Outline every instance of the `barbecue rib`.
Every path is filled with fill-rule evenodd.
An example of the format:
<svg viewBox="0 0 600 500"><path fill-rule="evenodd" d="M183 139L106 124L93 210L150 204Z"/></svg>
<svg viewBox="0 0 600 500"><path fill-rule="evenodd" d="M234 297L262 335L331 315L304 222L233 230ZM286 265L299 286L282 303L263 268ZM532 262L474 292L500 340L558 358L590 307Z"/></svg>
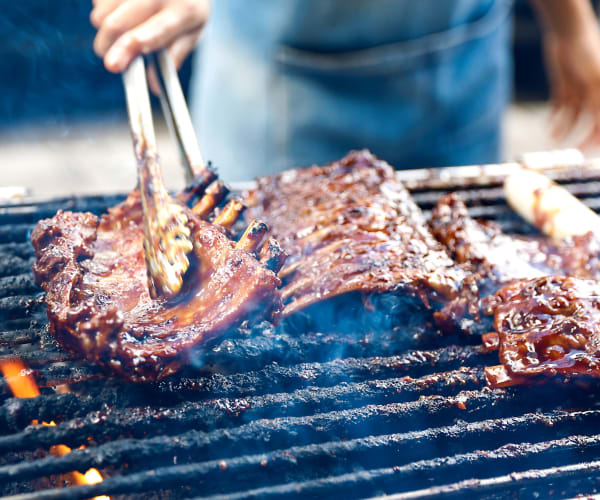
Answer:
<svg viewBox="0 0 600 500"><path fill-rule="evenodd" d="M319 329L335 323L339 328L340 315L348 319L354 306L362 318L377 308L382 298L391 295L396 299L429 307L446 301L459 291L462 275L444 249L432 236L423 215L406 190L396 179L392 168L366 151L354 151L341 160L327 165L287 171L281 174L258 179L258 188L246 196L249 217L263 219L269 224L275 237L290 256L280 275L283 280L284 316L289 316L310 306L328 304L332 310L339 306L341 315L334 313L329 317L324 307L311 316L319 316Z"/></svg>
<svg viewBox="0 0 600 500"><path fill-rule="evenodd" d="M582 375L600 377L600 284L595 281L578 279L570 277L543 277L514 283L503 288L496 294L493 305L495 330L499 338L499 357L502 365L486 368L486 377L491 387L502 387L536 380L536 377Z"/></svg>
<svg viewBox="0 0 600 500"><path fill-rule="evenodd" d="M435 236L447 249L456 262L470 270L470 276L466 279L463 291L436 315L437 325L444 329L449 329L453 323L461 325L460 329L481 332L488 330L488 323L481 316L481 311L486 308L487 298L493 296L502 286L516 281L552 275L566 275L594 280L600 277L598 258L600 251L600 241L591 233L566 239L560 243L556 243L545 237L530 238L506 235L496 223L473 220L468 214L466 205L453 193L441 198L433 210L430 225Z"/></svg>
<svg viewBox="0 0 600 500"><path fill-rule="evenodd" d="M134 381L161 379L175 372L192 357L196 348L236 327L246 320L268 318L276 320L281 310L281 299L277 288L281 283L275 274L286 257L272 238L260 249L265 237L266 225L254 221L236 246L222 232L232 226L241 210L240 202L232 201L217 216L213 224L203 221L196 213L199 207L204 215L214 207L219 198L213 191L223 191L216 182L203 198L190 210L183 206L188 219L194 249L182 292L172 300L150 297L143 251L143 223L139 191L135 191L124 201L99 218L89 213L58 212L53 218L40 221L31 235L37 259L34 269L35 280L46 290L47 312L53 333L63 346ZM194 199L193 190L181 195L180 199ZM203 192L207 182L199 182L195 189ZM260 263L252 254L260 251Z"/></svg>

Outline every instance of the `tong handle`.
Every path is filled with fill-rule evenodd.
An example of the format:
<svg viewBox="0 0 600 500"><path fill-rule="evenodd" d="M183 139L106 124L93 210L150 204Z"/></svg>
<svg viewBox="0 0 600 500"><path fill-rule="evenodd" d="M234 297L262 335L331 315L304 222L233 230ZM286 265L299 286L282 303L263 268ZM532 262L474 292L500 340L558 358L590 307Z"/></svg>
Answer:
<svg viewBox="0 0 600 500"><path fill-rule="evenodd" d="M166 117L169 128L177 143L185 170L187 180L190 181L206 170L205 163L201 153L189 111L174 62L168 50L162 49L151 56L155 66L158 80L161 88L160 100L163 112Z"/></svg>
<svg viewBox="0 0 600 500"><path fill-rule="evenodd" d="M147 271L150 295L154 298L161 296L174 297L181 289L183 282L183 276L189 267L190 262L187 256L193 249L187 215L183 207L171 198L163 182L158 161L155 132L152 119L152 115L145 64L142 56L137 56L123 74L123 78L130 124L137 164L138 183L143 214L144 240L143 248Z"/></svg>
<svg viewBox="0 0 600 500"><path fill-rule="evenodd" d="M146 75L146 71L143 56L139 56L134 59L130 65L123 73L123 82L125 90L127 106L131 131L133 136L135 153L138 161L142 159L140 156L142 152L142 147L146 153L153 153L155 156L157 151L156 141Z"/></svg>

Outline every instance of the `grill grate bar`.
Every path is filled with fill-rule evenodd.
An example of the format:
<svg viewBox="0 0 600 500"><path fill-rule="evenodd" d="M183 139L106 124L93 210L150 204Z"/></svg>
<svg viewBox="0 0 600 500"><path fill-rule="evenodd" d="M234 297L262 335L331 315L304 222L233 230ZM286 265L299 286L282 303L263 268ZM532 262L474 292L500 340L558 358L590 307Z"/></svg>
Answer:
<svg viewBox="0 0 600 500"><path fill-rule="evenodd" d="M20 329L18 330L6 331L0 332L0 347L7 347L26 344L34 343L39 341L40 333L34 330L30 329Z"/></svg>
<svg viewBox="0 0 600 500"><path fill-rule="evenodd" d="M394 483L393 490L413 488L427 479L443 481L453 477L467 477L471 474L489 476L490 472L510 472L516 467L547 466L558 463L564 465L550 468L544 475L544 480L557 479L567 475L590 474L590 471L569 463L574 457L581 458L597 452L600 445L600 435L587 436L576 436L543 442L510 444L491 450L482 450L409 463L388 469L376 469L388 460L402 460L402 453L397 449L399 436L377 436L348 441L296 447L272 452L230 459L171 466L109 478L99 484L58 489L17 497L36 499L61 498L67 499L86 498L102 494L136 493L157 489L164 489L177 484L188 484L195 491L201 491L205 494L216 493L220 490L233 488L241 484L246 488L253 489L271 481L272 477L278 477L288 481L297 481L299 475L307 481L325 475L331 476L339 468L338 461L343 461L345 467L360 471L367 465L373 467L381 475L383 471L393 474ZM517 472L511 473L514 483L531 479L531 471L521 473ZM586 453L576 453L583 448ZM541 479L537 473L534 478ZM336 494L342 493L336 489Z"/></svg>
<svg viewBox="0 0 600 500"><path fill-rule="evenodd" d="M194 500L244 500L274 498L330 498L331 491L340 496L346 494L353 497L361 497L386 495L373 500L410 500L416 499L452 497L471 498L486 494L485 498L507 498L507 493L512 490L538 486L539 488L530 495L531 499L540 498L540 492L549 497L556 493L554 484L565 486L565 482L589 484L591 478L597 482L600 475L600 460L508 474L484 479L468 479L455 483L415 490L405 493L389 494L385 493L397 489L396 473L400 467L354 472L326 478L265 487L243 492L198 497ZM574 483L569 490L577 492L583 490ZM519 494L518 498L525 498Z"/></svg>
<svg viewBox="0 0 600 500"><path fill-rule="evenodd" d="M124 195L111 195L107 196L85 197L58 198L47 202L27 202L16 205L0 205L0 224L10 225L16 222L21 223L34 223L41 219L54 216L58 210L91 212L98 215L105 212L107 208L123 201L125 197Z"/></svg>
<svg viewBox="0 0 600 500"><path fill-rule="evenodd" d="M18 257L22 259L28 259L34 256L33 248L29 241L17 243L18 242L8 242L0 243L0 256L4 257L7 256L13 256Z"/></svg>
<svg viewBox="0 0 600 500"><path fill-rule="evenodd" d="M252 336L246 337L227 339L210 351L202 355L202 360L206 366L218 366L220 371L233 373L243 371L260 370L266 365L274 362L284 365L300 364L307 361L324 362L342 358L353 357L359 358L396 355L409 349L438 347L432 339L432 331L406 331L398 329L366 333L351 332L335 333L317 333L298 335L297 333L275 332L268 330L253 332Z"/></svg>
<svg viewBox="0 0 600 500"><path fill-rule="evenodd" d="M35 284L29 268L26 272L6 277L0 277L0 298L28 294L26 295L31 295L40 289Z"/></svg>
<svg viewBox="0 0 600 500"><path fill-rule="evenodd" d="M492 186L473 189L451 189L439 191L429 191L412 193L413 198L421 208L431 208L436 204L440 197L446 194L454 193L460 197L465 203L478 205L491 204L495 206L506 206L506 202L504 192L502 186ZM596 197L600 191L600 182L596 181L586 182L573 182L561 183L563 187L577 197L585 200L586 197Z"/></svg>
<svg viewBox="0 0 600 500"><path fill-rule="evenodd" d="M368 379L384 379L397 377L401 374L410 372L412 378L443 371L456 370L461 367L478 366L485 362L488 357L494 359L493 355L485 355L481 346L451 346L433 350L414 350L388 357L379 357L343 358L330 361L305 363L289 366L274 363L261 370L229 375L214 374L210 376L198 378L183 377L178 379L161 381L157 385L158 390L171 394L176 393L186 398L191 397L248 396L283 390L287 392L311 385L330 386L346 382L356 382Z"/></svg>
<svg viewBox="0 0 600 500"><path fill-rule="evenodd" d="M289 391L312 385L333 385L343 382L361 381L368 378L377 379L393 378L402 373L410 372L413 378L436 372L457 369L462 366L473 366L484 364L489 356L491 363L494 359L492 355L484 355L480 346L459 347L451 346L431 351L416 350L387 358L350 358L338 359L324 363L316 362L287 367L274 363L258 371L229 375L215 374L198 377L185 376L174 380L167 379L156 384L152 388L171 397L175 393L179 399L193 398L245 396L285 390ZM75 363L43 363L33 373L39 387L46 388L64 384L70 385L103 377L101 370L83 361ZM25 330L4 339L0 333L0 346L27 344L35 340ZM8 388L4 380L0 380L0 391L8 392ZM14 352L6 358L17 357L24 360L23 354Z"/></svg>
<svg viewBox="0 0 600 500"><path fill-rule="evenodd" d="M191 428L203 430L213 430L221 426L231 427L252 419L310 415L314 413L354 408L368 404L380 404L411 401L415 397L424 397L405 408L407 412L444 411L454 414L460 413L455 401L431 395L441 392L448 393L462 389L469 390L484 385L482 369L476 369L469 373L464 371L451 372L447 377L427 377L415 380L392 379L362 383L341 384L333 387L300 389L291 393L280 393L248 398L224 398L201 402L185 402L169 408L103 408L95 395L77 398L72 394L54 394L33 399L10 399L0 407L0 421L6 429L24 429L34 419L56 420L57 415L68 417L68 402L76 417L85 416L84 420L67 421L55 427L30 428L16 434L0 436L0 451L9 451L15 449L33 449L43 444L76 444L75 439L93 435L98 439L130 433L140 437L151 432L172 433ZM485 392L474 396L477 402L490 403L502 397L502 392ZM118 401L121 393L116 388L107 394ZM46 418L54 406L58 406L50 419ZM124 399L123 404L132 402ZM35 400L41 400L36 406Z"/></svg>
<svg viewBox="0 0 600 500"><path fill-rule="evenodd" d="M378 483L377 488L387 487L388 491L409 490L427 482L437 482L460 477L470 477L474 473L486 477L495 472L510 472L514 487L523 487L531 480L557 480L573 473L586 475L585 469L577 464L553 467L541 473L537 471L513 472L513 468L528 469L533 465L545 467L558 463L568 464L574 459L580 459L592 453L597 456L600 445L600 435L592 436L575 436L543 442L510 444L491 450L483 450L408 463L390 468L375 469L368 472L367 480L377 475ZM285 451L271 454L258 455L258 459L267 460L268 465L267 469L275 469L279 459L285 467ZM377 462L377 454L369 454L365 457L358 459L355 465L358 473L363 467ZM347 488L335 477L327 479L338 480L335 490L329 484L327 490L335 491L337 496L343 494ZM222 498L253 498L246 491L240 494L222 495ZM244 474L240 471L234 471L234 461L227 461L227 473ZM294 453L295 460L293 466L300 470L306 465ZM388 456L403 460L401 452L394 449ZM302 490L302 484L296 484L297 491L307 496L312 492ZM352 460L344 456L343 452L336 450L335 455L338 459ZM351 487L355 488L361 483L350 476ZM475 481L471 480L459 484L473 487ZM280 493L276 487L271 490L272 496L278 496ZM200 476L204 471L198 470L198 474L193 481L200 482ZM204 489L209 488L209 479L200 485ZM499 485L492 481L490 486L507 486L503 480ZM377 493L372 490L362 492L361 496ZM410 492L408 498L419 498L415 492ZM263 497L267 497L266 488L262 490ZM240 463L240 467L247 467L248 463ZM357 496L357 490L353 490L352 496ZM585 453L578 452L585 447Z"/></svg>
<svg viewBox="0 0 600 500"><path fill-rule="evenodd" d="M522 233L524 228L528 229L533 228L520 218L511 208L506 205L484 205L480 206L468 206L468 212L471 217L477 219L481 219L492 220L502 227L506 233ZM596 198L584 199L580 200L586 205L597 212L600 212L600 199ZM431 217L431 211L425 210L424 212L427 217Z"/></svg>
<svg viewBox="0 0 600 500"><path fill-rule="evenodd" d="M32 283L33 281L31 274L31 269L34 262L32 258L23 258L13 255L0 254L0 277L11 277L24 274L28 274L30 277ZM28 293L29 286L25 289L25 293Z"/></svg>
<svg viewBox="0 0 600 500"><path fill-rule="evenodd" d="M299 444L304 446L335 440L352 439L358 443L375 428L379 434L386 434L402 423L402 403L380 406L368 406L363 408L299 418L289 418L257 421L231 430L221 430L205 433L194 430L174 437L162 436L144 440L125 440L111 442L96 448L77 449L60 458L49 457L33 462L25 462L0 468L0 481L24 480L77 470L84 471L92 467L98 468L126 463L130 466L143 463L143 469L172 463L174 455L180 460L189 461L200 458L216 459L247 454L263 453L277 449L295 447L290 453L298 460L302 459L302 452L297 452ZM389 435L394 444L394 453L407 461L436 457L438 453L453 454L471 451L474 446L497 447L516 435L528 434L540 439L549 439L570 434L580 425L589 425L596 428L600 422L600 411L569 412L557 411L546 414L532 413L512 418L485 420L472 423L463 422L449 426ZM356 451L351 442L343 449L348 453ZM326 454L328 446L339 447L339 442L322 445ZM336 457L340 453L335 449Z"/></svg>
<svg viewBox="0 0 600 500"><path fill-rule="evenodd" d="M55 347L44 350L34 350L19 352L13 352L6 354L0 354L0 362L13 360L17 358L24 362L29 367L34 367L43 366L49 363L61 363L67 361L76 360L75 356L65 351L61 351Z"/></svg>
<svg viewBox="0 0 600 500"><path fill-rule="evenodd" d="M502 491L506 494L508 491L541 484L546 489L557 481L561 481L564 487L564 481L587 476L597 478L600 474L600 461L592 461L542 469L536 469L483 479L470 479L450 484L393 495L386 496L386 500L405 500L459 496L464 497L465 495L480 494L493 491ZM531 497L539 498L539 491L535 491Z"/></svg>
<svg viewBox="0 0 600 500"><path fill-rule="evenodd" d="M418 376L437 371L456 369L461 366L472 366L484 363L487 357L480 346L449 346L431 350L412 350L402 354L383 357L338 358L331 361L305 363L289 366L273 363L257 371L228 375L215 374L198 377L189 375L162 381L156 384L153 388L166 393L177 393L183 396L197 396L201 394L220 395L230 395L233 388L239 393L249 394L268 391L270 387L289 390L326 379L328 384L332 385L338 381L349 381L367 378L388 378L409 370L412 376ZM83 366L71 364L61 370L62 380L57 378L55 363L61 363L66 360L75 358L69 354L56 348L46 348L42 353L20 353L14 356L6 355L3 359L18 357L30 366L41 367L36 372L36 382L43 387L48 386L46 379L51 379L64 383L73 383L75 378L80 378L83 371L90 368L85 361ZM22 344L38 344L43 331L28 329L0 332L0 347ZM69 368L73 368L73 376L69 372ZM297 350L302 350L302 342Z"/></svg>
<svg viewBox="0 0 600 500"><path fill-rule="evenodd" d="M0 433L17 432L29 426L31 421L36 419L42 421L55 421L66 418L82 417L93 412L115 407L131 407L143 405L142 395L135 391L124 391L122 385L106 383L96 387L92 385L88 388L84 396L79 396L74 393L61 394L57 393L44 394L35 398L10 398L4 401L0 407Z"/></svg>
<svg viewBox="0 0 600 500"><path fill-rule="evenodd" d="M83 365L77 368L63 363L56 363L50 370L46 370L44 374L40 374L37 370L29 370L36 381L36 385L42 389L55 388L58 386L70 386L95 381L106 380L105 375L100 370L93 366L87 366ZM0 380L0 394L7 398L11 398L12 394L8 385L4 380ZM65 372L69 374L67 378Z"/></svg>
<svg viewBox="0 0 600 500"><path fill-rule="evenodd" d="M41 316L37 317L24 318L10 319L6 319L0 322L1 333L5 333L11 331L28 328L39 331L47 329L47 321L43 320Z"/></svg>
<svg viewBox="0 0 600 500"><path fill-rule="evenodd" d="M19 223L21 224L10 224L0 225L0 243L24 243L28 241L29 235L34 228L34 224Z"/></svg>
<svg viewBox="0 0 600 500"><path fill-rule="evenodd" d="M44 303L42 293L34 296L26 295L15 296L0 298L0 320L11 319L16 319L27 318L44 310Z"/></svg>

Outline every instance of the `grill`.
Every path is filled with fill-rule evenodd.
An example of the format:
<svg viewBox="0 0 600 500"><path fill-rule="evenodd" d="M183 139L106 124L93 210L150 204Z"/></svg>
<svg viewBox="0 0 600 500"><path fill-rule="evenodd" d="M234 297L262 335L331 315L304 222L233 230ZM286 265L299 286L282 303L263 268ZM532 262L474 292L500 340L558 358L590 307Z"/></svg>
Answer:
<svg viewBox="0 0 600 500"><path fill-rule="evenodd" d="M484 354L477 339L447 338L406 325L383 331L290 333L263 325L221 341L199 360L205 372L192 368L175 377L149 385L132 385L115 379L58 348L48 333L42 292L34 285L30 269L34 255L27 238L37 219L53 215L59 208L100 213L123 196L96 196L2 206L0 212L0 362L18 358L27 365L42 394L31 399L14 399L4 379L0 379L0 494L22 499L82 499L104 494L117 498L332 498L369 497L394 494L396 498L437 498L468 495L483 498L567 497L600 491L600 392L596 382L586 381L494 390L485 387L483 366L497 363L497 354ZM420 206L427 212L444 192L457 191L468 202L472 215L496 220L509 232L533 232L505 204L497 175L445 178L437 174L407 182ZM553 175L593 208L600 208L600 168L557 170ZM74 486L65 484L65 475L76 470L83 472L92 467L99 469L104 479L102 483ZM74 450L61 457L48 454L49 448L62 443ZM32 420L57 422L55 426L31 425Z"/></svg>

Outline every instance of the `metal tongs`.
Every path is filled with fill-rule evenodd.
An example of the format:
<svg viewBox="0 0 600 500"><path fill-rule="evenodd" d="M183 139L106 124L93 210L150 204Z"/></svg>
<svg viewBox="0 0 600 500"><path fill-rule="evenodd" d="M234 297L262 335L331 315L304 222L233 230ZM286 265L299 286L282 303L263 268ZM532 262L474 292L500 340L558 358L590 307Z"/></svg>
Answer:
<svg viewBox="0 0 600 500"><path fill-rule="evenodd" d="M195 132L189 111L174 62L168 51L164 49L148 56L155 69L156 74L161 91L159 95L162 110L167 122L169 129L177 144L181 157L182 164L184 168L187 184L207 171Z"/></svg>
<svg viewBox="0 0 600 500"><path fill-rule="evenodd" d="M146 70L143 56L137 56L123 74L128 113L137 164L138 180L144 219L144 252L148 275L150 292L153 298L164 296L168 298L174 297L181 289L184 275L189 266L188 254L193 250L188 217L182 205L170 196L164 184L159 167ZM203 161L174 63L167 51L163 50L154 56L156 71L161 87L161 101L181 153L188 180L206 169Z"/></svg>

